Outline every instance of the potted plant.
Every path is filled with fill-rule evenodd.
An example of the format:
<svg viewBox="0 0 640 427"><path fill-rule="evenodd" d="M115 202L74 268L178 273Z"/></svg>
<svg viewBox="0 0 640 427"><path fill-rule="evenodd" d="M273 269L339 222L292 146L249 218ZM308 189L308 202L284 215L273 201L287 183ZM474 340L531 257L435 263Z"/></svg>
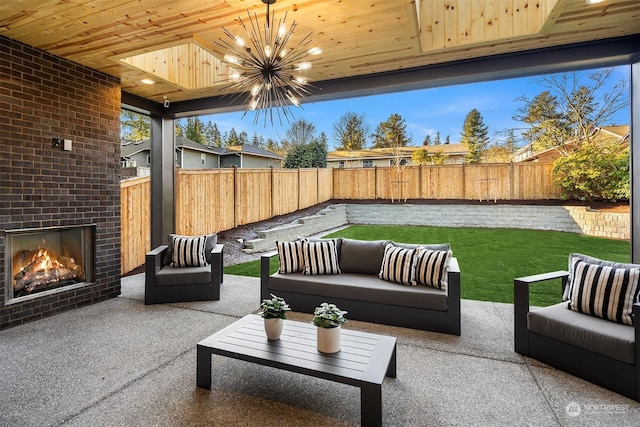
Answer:
<svg viewBox="0 0 640 427"><path fill-rule="evenodd" d="M347 312L339 309L335 304L331 304L324 302L320 306L315 308L313 322L317 327L317 347L319 352L326 353L334 353L340 351L340 339L341 325L345 324L347 320L344 316Z"/></svg>
<svg viewBox="0 0 640 427"><path fill-rule="evenodd" d="M269 340L279 340L283 327L283 320L286 319L286 313L291 310L289 306L283 298L271 294L271 299L264 299L261 304L262 314L264 321L265 331Z"/></svg>

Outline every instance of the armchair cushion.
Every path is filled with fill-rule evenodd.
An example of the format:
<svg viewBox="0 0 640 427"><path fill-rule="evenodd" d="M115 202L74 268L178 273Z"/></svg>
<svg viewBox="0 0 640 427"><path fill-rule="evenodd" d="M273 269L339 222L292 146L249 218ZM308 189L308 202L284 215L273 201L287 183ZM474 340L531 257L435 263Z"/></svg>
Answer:
<svg viewBox="0 0 640 427"><path fill-rule="evenodd" d="M634 327L619 324L596 317L575 312L564 308L564 302L550 306L530 311L527 316L529 330L544 336L550 337L569 344L630 364L634 364L634 331ZM595 365L592 369L599 369Z"/></svg>
<svg viewBox="0 0 640 427"><path fill-rule="evenodd" d="M571 264L570 272L572 279L569 285L569 299L565 306L569 309L627 325L633 325L632 311L634 303L639 302L639 290L638 283L640 275L640 268L617 268L610 266L584 262L575 257Z"/></svg>
<svg viewBox="0 0 640 427"><path fill-rule="evenodd" d="M167 266L158 271L155 277L156 286L171 286L182 285L205 284L211 284L211 269L209 265L202 267L182 267L178 268Z"/></svg>
<svg viewBox="0 0 640 427"><path fill-rule="evenodd" d="M203 267L207 265L205 254L205 246L206 236L193 237L184 237L174 236L172 241L173 253L171 267Z"/></svg>

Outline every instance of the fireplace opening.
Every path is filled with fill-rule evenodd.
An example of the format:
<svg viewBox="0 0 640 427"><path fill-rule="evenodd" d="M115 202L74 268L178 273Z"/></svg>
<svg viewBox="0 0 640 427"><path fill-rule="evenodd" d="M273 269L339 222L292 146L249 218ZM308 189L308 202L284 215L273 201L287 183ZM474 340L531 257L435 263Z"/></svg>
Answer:
<svg viewBox="0 0 640 427"><path fill-rule="evenodd" d="M82 225L80 226L56 227L33 229L7 230L6 235L5 259L7 263L6 270L6 303L17 302L82 286L95 280L95 225Z"/></svg>

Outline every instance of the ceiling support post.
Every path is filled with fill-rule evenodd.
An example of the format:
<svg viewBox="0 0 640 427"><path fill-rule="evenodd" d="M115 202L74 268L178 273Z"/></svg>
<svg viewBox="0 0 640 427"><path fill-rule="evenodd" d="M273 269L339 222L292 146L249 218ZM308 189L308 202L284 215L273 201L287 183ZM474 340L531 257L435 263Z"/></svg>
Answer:
<svg viewBox="0 0 640 427"><path fill-rule="evenodd" d="M175 139L174 120L155 114L151 114L151 206L151 249L166 243L168 234L175 232L175 202L174 163Z"/></svg>

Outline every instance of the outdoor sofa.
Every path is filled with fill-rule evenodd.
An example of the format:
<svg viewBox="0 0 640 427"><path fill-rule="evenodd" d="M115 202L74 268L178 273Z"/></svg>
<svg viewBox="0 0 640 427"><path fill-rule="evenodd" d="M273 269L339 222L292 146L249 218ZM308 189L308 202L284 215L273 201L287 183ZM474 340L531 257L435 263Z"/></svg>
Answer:
<svg viewBox="0 0 640 427"><path fill-rule="evenodd" d="M640 305L638 301L638 288L633 288L634 273L637 287L639 265L615 263L579 254L571 254L569 258L569 271L558 271L514 279L514 310L515 352L530 357L640 402ZM563 302L547 307L530 310L529 295L532 286L545 281L561 279L562 285ZM618 286L620 293L614 298L616 285L605 291L605 287L614 283L613 276L630 278L631 284ZM597 298L598 293L606 298Z"/></svg>
<svg viewBox="0 0 640 427"><path fill-rule="evenodd" d="M457 259L451 256L449 245L409 245L387 241L364 241L342 238L310 241L303 239L293 242L277 242L278 250L263 254L261 258L261 301L273 294L284 298L294 311L311 313L323 302L334 303L341 309L347 311L350 319L460 335L460 271ZM270 260L277 255L280 263L278 272L270 275ZM423 283L430 279L434 281L428 285ZM420 281L412 280L413 273Z"/></svg>

